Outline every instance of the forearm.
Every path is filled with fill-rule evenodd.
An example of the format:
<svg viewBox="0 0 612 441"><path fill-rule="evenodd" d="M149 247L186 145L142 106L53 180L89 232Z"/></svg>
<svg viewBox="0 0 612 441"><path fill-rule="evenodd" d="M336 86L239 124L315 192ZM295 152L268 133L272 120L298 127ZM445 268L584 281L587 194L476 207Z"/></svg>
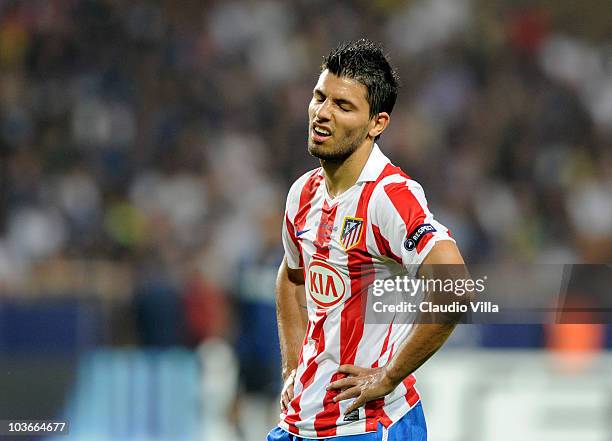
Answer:
<svg viewBox="0 0 612 441"><path fill-rule="evenodd" d="M296 368L298 364L299 355L305 334L306 327L305 310L301 300L304 288L302 285L290 280L286 262L283 262L279 271L276 287L276 300L278 331L280 344L283 380L287 378L292 370Z"/></svg>
<svg viewBox="0 0 612 441"><path fill-rule="evenodd" d="M456 325L462 318L462 314L446 313L422 313L414 324L409 335L402 343L392 359L385 365L385 375L392 384L397 385L429 359L444 343L453 331ZM437 244L424 261L419 270L419 276L428 279L448 280L469 278L469 274L462 258L454 243L447 241ZM471 299L472 294L457 295L453 293L441 293L430 292L427 297L430 302L437 304L445 304L455 302L465 303Z"/></svg>
<svg viewBox="0 0 612 441"><path fill-rule="evenodd" d="M398 350L385 367L385 374L387 378L393 385L397 385L416 370L436 352L444 343L453 331L455 324L416 324L407 338L400 346Z"/></svg>
<svg viewBox="0 0 612 441"><path fill-rule="evenodd" d="M277 315L279 339L280 343L283 379L286 379L290 372L297 367L298 363L299 355L305 334L306 329L301 312L302 308L297 301L297 293L298 287L290 287L283 290L277 297Z"/></svg>

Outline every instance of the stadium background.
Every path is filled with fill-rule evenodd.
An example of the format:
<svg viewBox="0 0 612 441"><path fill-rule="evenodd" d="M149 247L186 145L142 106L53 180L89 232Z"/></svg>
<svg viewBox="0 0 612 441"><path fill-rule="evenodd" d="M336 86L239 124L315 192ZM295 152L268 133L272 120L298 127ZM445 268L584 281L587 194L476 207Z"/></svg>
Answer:
<svg viewBox="0 0 612 441"><path fill-rule="evenodd" d="M373 0L369 1L271 0L179 1L1 0L0 9L0 419L69 419L73 440L260 440L276 419L279 368L273 290L275 272L282 255L279 234L285 194L292 180L317 163L306 154L306 108L322 56L340 41L365 36L383 42L399 72L403 85L391 125L381 140L383 150L426 188L431 208L453 231L467 262L610 263L612 257L612 9L606 1ZM465 326L459 328L443 352L419 371L432 440L610 440L612 405L612 333L609 326Z"/></svg>

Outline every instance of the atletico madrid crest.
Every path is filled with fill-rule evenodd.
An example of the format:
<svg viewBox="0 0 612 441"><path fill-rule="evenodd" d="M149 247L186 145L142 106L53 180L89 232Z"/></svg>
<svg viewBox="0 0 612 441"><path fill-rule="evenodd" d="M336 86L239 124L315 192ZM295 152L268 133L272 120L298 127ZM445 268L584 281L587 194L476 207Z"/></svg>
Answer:
<svg viewBox="0 0 612 441"><path fill-rule="evenodd" d="M363 219L350 217L344 217L341 236L340 241L342 245L346 251L356 246L359 242L361 238L363 229Z"/></svg>

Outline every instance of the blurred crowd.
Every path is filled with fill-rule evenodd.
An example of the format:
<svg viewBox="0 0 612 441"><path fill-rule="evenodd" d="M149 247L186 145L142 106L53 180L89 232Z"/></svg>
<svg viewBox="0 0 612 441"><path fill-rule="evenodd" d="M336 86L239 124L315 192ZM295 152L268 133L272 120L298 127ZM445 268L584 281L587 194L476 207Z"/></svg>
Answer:
<svg viewBox="0 0 612 441"><path fill-rule="evenodd" d="M134 0L0 0L0 290L14 289L31 277L36 267L52 261L109 261L129 269L134 281L134 316L140 342L162 345L197 342L213 336L232 340L250 370L269 383L252 386L276 390L277 370L268 362L276 356L273 281L282 254L280 231L285 195L292 181L318 163L306 153L307 107L323 56L341 41L365 36L383 43L403 82L390 127L379 142L382 150L425 188L433 213L451 228L468 262L611 262L612 253L612 37L604 25L608 8L568 7L569 2L527 2L460 0L365 1L281 0ZM592 19L589 31L579 21Z"/></svg>

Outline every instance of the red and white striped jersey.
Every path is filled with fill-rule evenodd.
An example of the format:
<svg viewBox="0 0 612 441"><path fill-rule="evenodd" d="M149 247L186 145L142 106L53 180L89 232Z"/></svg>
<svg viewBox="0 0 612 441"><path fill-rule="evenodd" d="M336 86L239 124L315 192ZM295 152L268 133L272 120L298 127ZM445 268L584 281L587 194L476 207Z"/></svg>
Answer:
<svg viewBox="0 0 612 441"><path fill-rule="evenodd" d="M301 437L322 438L376 431L378 422L388 426L397 421L419 401L420 397L414 386L415 378L411 375L390 394L381 399L370 402L351 415L344 414L352 399L334 403L332 398L339 392L326 390L327 384L342 377L336 372L341 364L352 364L362 367L378 367L386 364L410 330L412 324L400 323L376 324L365 323L363 311L369 288L373 281L403 274L412 275L437 241L452 239L448 230L435 220L429 209L421 186L401 171L375 145L357 181L351 188L332 199L327 192L323 170L319 168L305 174L292 185L288 195L282 235L288 266L294 269L303 268L309 321L299 360L294 387L294 397L285 413L281 414L280 427Z"/></svg>

